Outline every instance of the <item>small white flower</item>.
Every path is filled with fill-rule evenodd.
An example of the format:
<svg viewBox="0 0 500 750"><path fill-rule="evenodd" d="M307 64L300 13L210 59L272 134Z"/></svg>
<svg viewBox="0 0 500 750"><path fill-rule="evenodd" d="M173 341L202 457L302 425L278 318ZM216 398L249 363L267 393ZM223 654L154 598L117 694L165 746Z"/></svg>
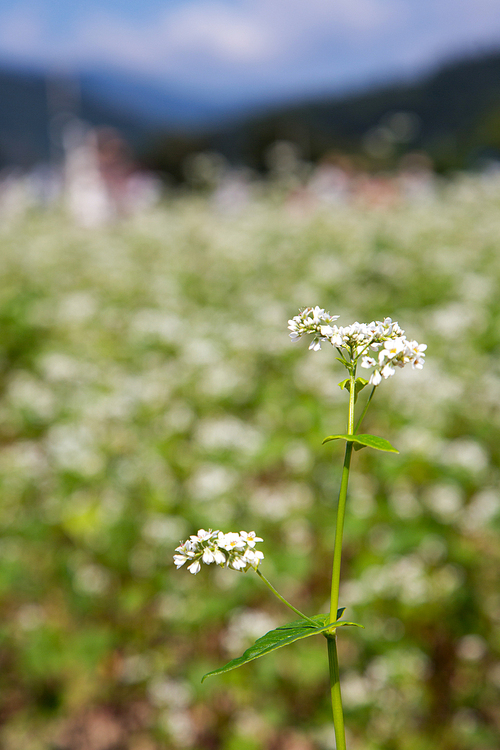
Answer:
<svg viewBox="0 0 500 750"><path fill-rule="evenodd" d="M195 554L196 547L188 540L182 546L177 547L175 551L180 553L188 558L192 558Z"/></svg>
<svg viewBox="0 0 500 750"><path fill-rule="evenodd" d="M247 570L250 566L256 569L260 561L264 557L263 553L254 549L256 543L263 541L254 531L248 532L230 532L226 534L218 530L214 531L200 529L197 535L192 535L189 540L181 544L175 551L181 553L174 555L174 563L178 569L189 561L187 568L192 574L197 574L201 568L202 563L209 565L215 563L221 566L225 565L239 571Z"/></svg>
<svg viewBox="0 0 500 750"><path fill-rule="evenodd" d="M218 545L229 551L234 550L241 550L245 548L246 544L244 539L237 532L231 532L224 535L222 541L219 537Z"/></svg>
<svg viewBox="0 0 500 750"><path fill-rule="evenodd" d="M387 317L382 321L373 321L367 324L356 321L350 325L341 327L332 324L339 316L331 316L319 307L309 307L289 321L290 336L294 342L305 334L310 334L314 337L308 349L316 351L320 350L322 342L326 341L341 350L347 361L355 364L361 356L361 366L365 368L374 368L369 381L373 385L379 385L382 380L391 377L395 372L395 367L401 368L410 363L414 369L422 369L425 359L426 345L407 340L405 333L398 323ZM368 350L379 353L377 359L366 354Z"/></svg>
<svg viewBox="0 0 500 750"><path fill-rule="evenodd" d="M224 554L220 549L216 549L214 552L214 559L216 564L220 565L224 565L226 561L226 558Z"/></svg>
<svg viewBox="0 0 500 750"><path fill-rule="evenodd" d="M387 364L381 369L380 373L385 380L395 374L395 368L388 364Z"/></svg>
<svg viewBox="0 0 500 750"><path fill-rule="evenodd" d="M298 315L288 321L288 327L290 331L290 337L293 342L297 341L303 334L313 334L315 338L310 347L316 351L321 348L321 341L327 340L334 330L330 325L340 316L332 316L319 306L306 308Z"/></svg>
<svg viewBox="0 0 500 750"><path fill-rule="evenodd" d="M206 531L202 529L198 530L198 534L197 537L199 541L204 541L209 540L212 536L213 533L212 530Z"/></svg>
<svg viewBox="0 0 500 750"><path fill-rule="evenodd" d="M384 345L384 349L380 353L380 357L386 357L392 359L405 350L405 341L402 337L398 337L398 338L385 341Z"/></svg>
<svg viewBox="0 0 500 750"><path fill-rule="evenodd" d="M320 332L323 337L328 338L334 334L334 328L331 327L333 326L327 325L324 325L320 326Z"/></svg>
<svg viewBox="0 0 500 750"><path fill-rule="evenodd" d="M247 549L243 555L243 559L249 563L252 567L257 568L259 562L265 557L261 551L257 551L252 549Z"/></svg>
<svg viewBox="0 0 500 750"><path fill-rule="evenodd" d="M242 531L240 533L241 538L245 541L248 546L253 548L257 542L261 542L264 540L256 535L255 531L248 532Z"/></svg>
<svg viewBox="0 0 500 750"><path fill-rule="evenodd" d="M205 548L202 555L202 561L206 564L210 564L214 562L215 562L215 556L213 551L209 548Z"/></svg>

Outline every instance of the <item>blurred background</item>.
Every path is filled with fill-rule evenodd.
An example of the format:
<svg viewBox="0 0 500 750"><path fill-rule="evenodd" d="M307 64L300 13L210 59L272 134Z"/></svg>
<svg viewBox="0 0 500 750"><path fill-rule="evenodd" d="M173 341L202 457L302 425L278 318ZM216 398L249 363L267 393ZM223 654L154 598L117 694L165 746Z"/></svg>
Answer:
<svg viewBox="0 0 500 750"><path fill-rule="evenodd" d="M301 611L326 612L342 446L320 444L324 436L344 429L347 394L336 385L344 376L331 349L315 353L289 342L286 323L301 307L320 304L345 323L394 317L412 338L429 344L424 371L401 372L380 387L365 423L366 431L387 437L400 455L355 454L346 524L341 606L366 629L340 633L339 646L349 750L498 750L500 741L500 9L495 2L359 0L204 0L90 1L1 0L0 22L0 748L13 750L334 750L325 640L309 639L201 685L201 675L238 655L259 636L292 618L252 574L205 567L196 577L172 566L174 547L200 528L255 531L264 538L264 573Z"/></svg>

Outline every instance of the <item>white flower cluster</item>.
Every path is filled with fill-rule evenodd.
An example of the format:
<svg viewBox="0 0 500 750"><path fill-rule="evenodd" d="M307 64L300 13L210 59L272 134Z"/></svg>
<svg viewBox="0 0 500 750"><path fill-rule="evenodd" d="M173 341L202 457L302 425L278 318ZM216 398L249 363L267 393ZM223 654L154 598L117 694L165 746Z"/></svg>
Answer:
<svg viewBox="0 0 500 750"><path fill-rule="evenodd" d="M395 367L402 367L410 362L412 367L419 369L423 367L427 345L408 340L397 322L393 322L391 318L386 318L382 321L373 321L367 324L357 322L345 327L339 327L331 324L340 316L332 316L319 306L306 308L298 315L287 322L292 341L298 341L303 334L312 334L314 337L309 349L320 350L323 340L338 348L346 350L352 362L363 355L361 365L366 368L374 367L369 383L377 385L383 380L395 374ZM377 358L364 354L369 350L377 353Z"/></svg>
<svg viewBox="0 0 500 750"><path fill-rule="evenodd" d="M416 341L409 341L403 334L387 340L383 343L371 344L370 348L378 352L377 358L369 356L364 356L361 363L362 367L367 368L375 367L368 382L373 385L377 385L381 382L382 378L386 379L392 376L395 372L395 367L403 368L406 364L412 363L412 368L422 369L425 361L425 356L426 344L420 344Z"/></svg>
<svg viewBox="0 0 500 750"><path fill-rule="evenodd" d="M293 342L297 341L305 334L313 334L314 338L309 348L318 351L321 347L321 341L327 341L330 334L334 329L330 326L340 316L331 316L322 309L317 306L313 308L309 307L304 309L299 315L288 321L288 327L291 332L289 335Z"/></svg>
<svg viewBox="0 0 500 750"><path fill-rule="evenodd" d="M191 563L186 568L193 574L199 573L202 562L208 565L212 563L232 568L239 571L246 571L252 566L255 570L264 557L263 553L255 549L255 544L264 540L256 536L255 532L230 532L226 534L218 530L208 530L200 529L197 535L191 535L189 539L175 549L179 554L174 555L174 562L178 570L187 562Z"/></svg>

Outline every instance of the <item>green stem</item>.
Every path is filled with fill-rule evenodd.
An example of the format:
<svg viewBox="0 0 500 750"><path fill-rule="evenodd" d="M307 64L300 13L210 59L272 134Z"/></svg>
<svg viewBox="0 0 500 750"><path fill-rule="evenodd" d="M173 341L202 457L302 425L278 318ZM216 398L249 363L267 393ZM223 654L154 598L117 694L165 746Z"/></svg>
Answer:
<svg viewBox="0 0 500 750"><path fill-rule="evenodd" d="M343 532L349 475L353 444L352 442L346 442L345 452L337 510L337 517L332 574L331 595L330 622L335 622L337 618L339 595L341 560ZM350 387L349 410L347 434L354 435L354 410L355 388L355 368L353 368L350 374Z"/></svg>
<svg viewBox="0 0 500 750"><path fill-rule="evenodd" d="M344 461L337 510L337 516L332 574L330 615L328 620L333 623L337 620L340 580L342 545L344 523L350 465L353 447L353 442L346 442ZM336 632L334 631L328 638L328 651L332 707L336 745L337 750L346 750L344 722L336 641ZM354 415L356 367L354 364L350 370L349 407L347 434L354 435Z"/></svg>
<svg viewBox="0 0 500 750"><path fill-rule="evenodd" d="M337 512L337 519L333 563L332 574L331 591L330 622L335 622L337 619L337 614L339 599L341 560L343 532L350 465L353 447L353 443L347 441L346 445L339 496Z"/></svg>
<svg viewBox="0 0 500 750"><path fill-rule="evenodd" d="M362 422L366 414L371 401L373 397L375 392L376 386L373 386L370 394L368 398L363 411L356 425L352 434L356 434L357 433Z"/></svg>
<svg viewBox="0 0 500 750"><path fill-rule="evenodd" d="M336 640L336 635L327 636L330 679L330 685L336 746L336 750L346 750L344 721L342 705L339 670Z"/></svg>
<svg viewBox="0 0 500 750"><path fill-rule="evenodd" d="M310 618L304 614L290 603L275 589L267 578L256 568L253 568L257 574L274 594L279 600L292 610L302 618L309 622L316 628L317 624Z"/></svg>

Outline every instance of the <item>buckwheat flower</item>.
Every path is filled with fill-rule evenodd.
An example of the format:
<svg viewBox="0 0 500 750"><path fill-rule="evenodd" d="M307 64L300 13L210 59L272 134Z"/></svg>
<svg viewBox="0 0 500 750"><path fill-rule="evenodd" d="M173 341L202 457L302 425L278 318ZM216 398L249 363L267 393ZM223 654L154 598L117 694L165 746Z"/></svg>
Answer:
<svg viewBox="0 0 500 750"><path fill-rule="evenodd" d="M305 334L312 334L314 338L309 348L316 351L320 349L322 341L327 341L334 331L331 325L339 316L332 316L317 305L316 307L308 307L301 311L300 314L289 320L288 325L292 342L296 342Z"/></svg>
<svg viewBox="0 0 500 750"><path fill-rule="evenodd" d="M264 557L263 552L248 548L243 555L243 559L247 561L252 567L257 568L258 564Z"/></svg>
<svg viewBox="0 0 500 750"><path fill-rule="evenodd" d="M261 542L264 540L256 535L255 531L248 532L242 531L240 533L240 537L245 541L248 546L253 548L257 542Z"/></svg>
<svg viewBox="0 0 500 750"><path fill-rule="evenodd" d="M395 374L395 370L393 366L392 368L391 365L387 364L381 369L380 373L383 378L386 379L390 377Z"/></svg>
<svg viewBox="0 0 500 750"><path fill-rule="evenodd" d="M219 549L216 549L213 554L214 554L214 562L218 565L222 566L225 564L226 560L225 554Z"/></svg>
<svg viewBox="0 0 500 750"><path fill-rule="evenodd" d="M244 570L248 567L248 563L241 555L236 555L231 557L228 561L227 565L233 569L238 570Z"/></svg>
<svg viewBox="0 0 500 750"><path fill-rule="evenodd" d="M181 553L182 556L186 557L186 559L193 558L195 554L196 548L190 540L176 548L176 551Z"/></svg>
<svg viewBox="0 0 500 750"><path fill-rule="evenodd" d="M189 558L187 556L181 555L174 555L174 564L175 564L177 569L178 569L187 562Z"/></svg>
<svg viewBox="0 0 500 750"><path fill-rule="evenodd" d="M232 532L225 534L219 534L218 542L218 546L229 551L236 550L243 550L246 545L246 541L237 532Z"/></svg>
<svg viewBox="0 0 500 750"><path fill-rule="evenodd" d="M402 337L398 337L396 338L385 341L383 350L380 353L380 357L392 359L397 356L405 350L406 346L406 340Z"/></svg>
<svg viewBox="0 0 500 750"><path fill-rule="evenodd" d="M192 540L205 541L207 541L211 539L213 535L213 533L211 530L207 531L200 529L198 532L197 536L191 537Z"/></svg>
<svg viewBox="0 0 500 750"><path fill-rule="evenodd" d="M191 535L189 539L176 548L174 558L174 563L178 569L188 562L187 569L194 575L200 571L202 563L209 565L214 563L221 566L226 566L238 571L246 571L252 566L255 570L264 557L263 553L254 549L256 543L264 541L253 531L230 532L226 534L218 530L214 531L200 529L197 535Z"/></svg>
<svg viewBox="0 0 500 750"><path fill-rule="evenodd" d="M373 357L365 355L362 359L361 366L365 368L369 368L373 367L374 369L369 381L373 385L378 385L382 379L387 379L395 374L395 367L403 368L407 364L411 363L412 368L422 369L425 359L425 352L427 345L423 344L419 344L415 341L408 341L399 326L391 321L390 326L385 327L385 330L391 330L391 338L385 340L382 347L378 352L377 360Z"/></svg>
<svg viewBox="0 0 500 750"><path fill-rule="evenodd" d="M213 551L209 548L205 548L202 554L202 561L206 564L210 564L214 562L215 562L215 555Z"/></svg>
<svg viewBox="0 0 500 750"><path fill-rule="evenodd" d="M220 532L216 531L200 529L197 535L191 535L189 539L176 548L176 552L181 553L174 556L174 564L179 568L189 561L188 569L193 574L198 573L201 567L201 562L208 565L213 563L224 565L226 561L226 557L224 553L218 546L218 536Z"/></svg>
<svg viewBox="0 0 500 750"><path fill-rule="evenodd" d="M427 344L419 344L415 341L407 342L412 355L413 355L411 359L412 365L413 368L422 369L425 361L425 353L424 353L427 348Z"/></svg>

